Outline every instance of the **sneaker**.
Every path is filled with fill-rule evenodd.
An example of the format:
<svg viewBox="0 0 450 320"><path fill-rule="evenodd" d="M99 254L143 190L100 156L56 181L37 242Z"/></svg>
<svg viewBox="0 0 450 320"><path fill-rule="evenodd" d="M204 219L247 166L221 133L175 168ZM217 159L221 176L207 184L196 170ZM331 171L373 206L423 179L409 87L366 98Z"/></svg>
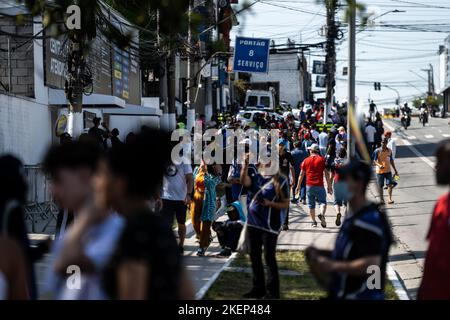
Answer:
<svg viewBox="0 0 450 320"><path fill-rule="evenodd" d="M217 257L222 258L226 258L230 257L232 253L231 249L227 248L224 248L218 255L217 253Z"/></svg>
<svg viewBox="0 0 450 320"><path fill-rule="evenodd" d="M251 290L251 291L243 295L243 298L248 299L259 299L263 298L266 294L263 292L259 292L255 290Z"/></svg>
<svg viewBox="0 0 450 320"><path fill-rule="evenodd" d="M289 228L288 224L284 224L282 227L282 230L285 231L289 230Z"/></svg>
<svg viewBox="0 0 450 320"><path fill-rule="evenodd" d="M316 221L312 222L312 225L311 226L315 228L317 227L317 222Z"/></svg>
<svg viewBox="0 0 450 320"><path fill-rule="evenodd" d="M205 255L205 250L203 248L199 248L197 251L197 256L202 257L206 256Z"/></svg>
<svg viewBox="0 0 450 320"><path fill-rule="evenodd" d="M342 215L339 213L338 212L335 223L337 225L335 226L340 226L341 224L341 219Z"/></svg>
<svg viewBox="0 0 450 320"><path fill-rule="evenodd" d="M325 217L322 215L318 215L318 217L321 223L321 226L324 228L326 228L327 225L326 224Z"/></svg>

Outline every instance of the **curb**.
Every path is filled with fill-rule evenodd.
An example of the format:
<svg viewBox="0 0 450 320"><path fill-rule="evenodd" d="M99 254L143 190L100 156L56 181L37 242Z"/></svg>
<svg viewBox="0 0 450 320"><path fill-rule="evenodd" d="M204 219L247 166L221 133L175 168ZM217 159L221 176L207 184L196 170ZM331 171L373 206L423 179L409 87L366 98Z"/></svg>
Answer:
<svg viewBox="0 0 450 320"><path fill-rule="evenodd" d="M390 263L388 263L386 272L389 280L391 281L395 290L395 292L399 298L399 300L411 300L401 279L397 272L393 269Z"/></svg>
<svg viewBox="0 0 450 320"><path fill-rule="evenodd" d="M198 291L195 296L195 300L202 300L206 293L217 279L222 272L227 268L228 268L231 263L235 258L237 256L237 252L234 252L226 261L222 267L215 273L213 275Z"/></svg>

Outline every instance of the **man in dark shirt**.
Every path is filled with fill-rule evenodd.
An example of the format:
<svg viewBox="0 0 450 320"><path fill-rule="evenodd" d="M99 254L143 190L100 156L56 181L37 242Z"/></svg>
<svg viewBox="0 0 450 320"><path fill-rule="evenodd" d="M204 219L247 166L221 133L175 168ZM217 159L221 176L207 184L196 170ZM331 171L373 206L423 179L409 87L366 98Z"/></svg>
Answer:
<svg viewBox="0 0 450 320"><path fill-rule="evenodd" d="M369 202L366 197L366 191L371 175L371 169L369 165L358 160L352 160L349 164L339 169L338 172L347 191L346 193L350 207L336 240L335 247L332 252L319 250L313 247L309 247L306 252L307 260L312 272L321 284L328 289L329 297L333 299L352 299L375 300L384 299L384 291L387 259L390 246L393 241L390 224L385 213L374 204Z"/></svg>
<svg viewBox="0 0 450 320"><path fill-rule="evenodd" d="M98 140L99 145L105 149L107 148L106 141L106 132L103 130L99 128L101 120L101 118L97 117L96 116L93 120L94 127L93 125L93 127L89 129L88 134L94 137L97 142Z"/></svg>
<svg viewBox="0 0 450 320"><path fill-rule="evenodd" d="M282 175L287 178L290 183L288 188L289 192L292 187L295 176L294 167L294 159L291 154L291 153L286 150L288 142L284 139L278 139L279 161L279 170ZM289 222L289 208L287 209L286 218L283 227L284 232L290 228L288 226ZM288 193L288 199L290 196Z"/></svg>

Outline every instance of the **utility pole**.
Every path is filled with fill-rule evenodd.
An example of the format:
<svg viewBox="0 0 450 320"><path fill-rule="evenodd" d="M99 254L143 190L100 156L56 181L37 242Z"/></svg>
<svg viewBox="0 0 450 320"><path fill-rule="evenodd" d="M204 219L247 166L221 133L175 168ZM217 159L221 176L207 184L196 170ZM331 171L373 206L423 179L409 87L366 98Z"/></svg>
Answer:
<svg viewBox="0 0 450 320"><path fill-rule="evenodd" d="M166 54L163 48L163 52L159 59L159 89L160 103L163 112L161 120L161 128L165 130L169 129L168 103L167 74L167 67ZM157 14L157 38L158 48L161 49L160 22L160 13L158 9Z"/></svg>
<svg viewBox="0 0 450 320"><path fill-rule="evenodd" d="M349 49L348 53L349 57L348 78L348 98L347 113L348 117L347 122L348 129L347 130L347 137L348 155L350 159L356 155L355 148L354 139L351 138L352 133L351 126L351 117L353 117L355 113L355 94L356 62L356 5L355 0L351 0L349 3Z"/></svg>
<svg viewBox="0 0 450 320"><path fill-rule="evenodd" d="M327 12L327 34L326 57L326 66L327 70L326 79L326 102L324 115L323 120L325 125L328 119L327 119L333 103L334 91L335 83L336 61L336 56L335 41L337 34L337 30L335 18L337 5L337 0L326 0Z"/></svg>
<svg viewBox="0 0 450 320"><path fill-rule="evenodd" d="M188 40L187 38L188 43L187 58L187 88L186 92L187 98L186 97L187 115L187 124L186 129L190 132L194 126L195 118L195 105L191 102L192 96L191 94L192 90L192 68L191 53L192 33L191 26L192 4L192 0L189 1L188 18Z"/></svg>

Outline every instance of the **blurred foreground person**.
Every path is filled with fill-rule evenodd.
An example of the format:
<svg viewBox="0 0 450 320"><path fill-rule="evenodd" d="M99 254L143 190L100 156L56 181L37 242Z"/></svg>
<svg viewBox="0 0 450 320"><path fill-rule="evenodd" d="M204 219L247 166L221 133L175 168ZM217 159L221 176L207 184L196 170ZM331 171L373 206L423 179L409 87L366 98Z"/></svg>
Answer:
<svg viewBox="0 0 450 320"><path fill-rule="evenodd" d="M3 236L0 236L0 300L23 300L29 298L25 258L21 249L15 241Z"/></svg>
<svg viewBox="0 0 450 320"><path fill-rule="evenodd" d="M26 273L25 277L27 284L29 297L36 300L37 296L33 263L41 258L43 254L47 252L48 248L47 242L42 242L36 247L31 248L26 229L23 208L25 202L27 187L24 175L24 168L21 162L16 158L10 155L0 156L0 236L8 239L4 249L9 250L15 257L22 261L6 261L9 256L0 256L0 260L2 264L18 265L25 262L25 265L19 268L18 273L23 268ZM20 248L18 253L16 248Z"/></svg>
<svg viewBox="0 0 450 320"><path fill-rule="evenodd" d="M248 173L248 155L242 169L240 178L243 185L249 189L249 193L247 225L247 233L250 249L250 256L253 274L253 287L251 291L244 295L244 298L256 298L279 299L280 295L280 289L278 267L276 259L276 249L278 237L286 217L286 211L289 206L289 182L287 178L278 173L278 168L271 168L271 163L258 165L258 171L255 175L249 176ZM264 266L263 268L262 258L263 246L264 250L265 261L268 268L267 285L265 283Z"/></svg>
<svg viewBox="0 0 450 320"><path fill-rule="evenodd" d="M183 269L181 257L178 251L178 246L172 229L166 218L151 211L148 205L148 200L156 195L162 184L164 173L170 160L171 146L169 135L160 131L148 129L136 135L134 140L118 148L110 150L107 161L102 162L95 180L95 194L103 194L108 204L125 218L125 226L122 232L115 252L104 274L103 283L107 293L113 299L147 299L160 300L193 299L192 289Z"/></svg>
<svg viewBox="0 0 450 320"><path fill-rule="evenodd" d="M371 176L371 167L367 164L357 160L351 160L349 164L337 170L341 182L345 184L347 199L349 203L349 208L336 240L334 251L324 251L310 246L306 251L307 261L314 276L328 290L329 298L334 299L351 299L374 300L384 299L384 293L386 270L389 248L393 241L390 224L385 213L374 204L369 202L366 197L366 192Z"/></svg>
<svg viewBox="0 0 450 320"><path fill-rule="evenodd" d="M104 191L94 188L94 178L102 153L99 145L90 141L80 141L52 147L48 152L44 161L44 168L51 178L51 189L55 200L68 210L74 212L75 217L74 221L64 234L56 241L53 249L54 263L49 270L46 297L61 300L92 300L107 299L108 297L102 287L101 278L104 269L114 251L124 224L124 219L116 214L112 214L104 200ZM70 281L73 272L80 272L80 282L78 286ZM77 266L77 271L72 267Z"/></svg>
<svg viewBox="0 0 450 320"><path fill-rule="evenodd" d="M450 252L449 248L450 240L450 192L448 192L440 198L435 206L427 238L429 242L429 247L426 255L423 279L418 295L418 299L423 300L427 299L440 300L450 300L450 277L449 273L450 267ZM438 148L437 153L436 176L437 184L450 187L450 140L445 140Z"/></svg>

